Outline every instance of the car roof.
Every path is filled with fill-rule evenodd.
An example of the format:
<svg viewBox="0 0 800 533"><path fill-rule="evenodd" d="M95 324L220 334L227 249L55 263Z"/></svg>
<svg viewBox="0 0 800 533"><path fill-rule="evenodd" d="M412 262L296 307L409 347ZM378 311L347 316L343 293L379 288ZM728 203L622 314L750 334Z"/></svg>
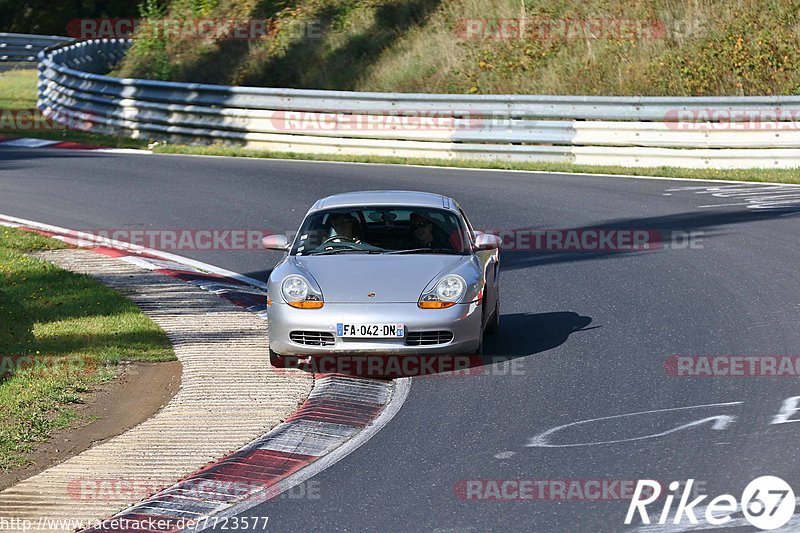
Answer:
<svg viewBox="0 0 800 533"><path fill-rule="evenodd" d="M343 207L373 205L385 205L442 208L456 210L456 204L454 200L439 194L416 191L388 190L378 190L374 191L361 191L338 194L319 199L309 211Z"/></svg>

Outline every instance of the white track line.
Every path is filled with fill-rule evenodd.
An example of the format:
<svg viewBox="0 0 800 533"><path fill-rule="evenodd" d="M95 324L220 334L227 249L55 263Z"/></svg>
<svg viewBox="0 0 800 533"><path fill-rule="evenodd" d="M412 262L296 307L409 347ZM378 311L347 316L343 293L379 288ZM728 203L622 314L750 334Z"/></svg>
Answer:
<svg viewBox="0 0 800 533"><path fill-rule="evenodd" d="M148 155L152 155L154 151L141 149L121 148L99 148L97 149L91 149L92 152L108 153L115 154L131 154Z"/></svg>
<svg viewBox="0 0 800 533"><path fill-rule="evenodd" d="M574 177L604 177L649 180L708 183L713 184L723 183L757 185L774 185L797 186L797 184L790 184L774 182L692 178L682 178L658 176L646 176L636 175L557 171L510 169L478 168L449 166L414 164L332 161L245 156L236 156L197 154L155 153L153 155L181 157L195 157L222 158L257 161L276 161L292 163L310 163L321 164L356 165L416 168L436 170L436 169L475 172L487 172L520 173L546 176L551 175Z"/></svg>
<svg viewBox="0 0 800 533"><path fill-rule="evenodd" d="M236 156L201 154L159 153L144 149L107 148L92 150L96 152L127 154L154 155L182 157L228 158L240 160L263 161L274 161L294 163L309 163L324 164L380 166L451 170L474 172L489 172L520 173L538 175L547 175L624 178L629 179L678 181L708 183L754 184L793 185L783 183L771 182L692 178L682 178L659 176L648 176L621 174L610 174L581 172L508 169L478 168L416 164L332 161L296 159L248 156ZM0 145L11 146L25 146L12 144L14 140L1 142ZM30 139L34 142L38 139ZM23 141L28 139L17 139Z"/></svg>
<svg viewBox="0 0 800 533"><path fill-rule="evenodd" d="M91 242L100 245L141 254L147 254L207 272L231 278L266 290L266 283L259 280L208 264L181 256L128 243L56 226L0 214L0 220L45 231L67 235L79 240Z"/></svg>
<svg viewBox="0 0 800 533"><path fill-rule="evenodd" d="M19 138L1 142L2 146L29 148L41 148L51 146L63 141L32 138Z"/></svg>

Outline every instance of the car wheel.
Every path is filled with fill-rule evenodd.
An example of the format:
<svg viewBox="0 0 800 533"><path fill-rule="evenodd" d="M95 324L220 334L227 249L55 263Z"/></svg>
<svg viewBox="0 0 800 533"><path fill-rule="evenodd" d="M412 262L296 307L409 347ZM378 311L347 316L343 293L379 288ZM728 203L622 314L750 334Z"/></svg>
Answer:
<svg viewBox="0 0 800 533"><path fill-rule="evenodd" d="M479 341L474 353L469 355L474 355L479 357L483 357L485 331L487 326L485 324L485 317L486 309L483 305L481 311L482 314L481 319L481 323L480 327L478 331L479 337Z"/></svg>
<svg viewBox="0 0 800 533"><path fill-rule="evenodd" d="M269 351L269 358L271 366L278 368L297 368L299 365L299 360L297 357L289 356L284 356L280 355L275 352L270 348Z"/></svg>
<svg viewBox="0 0 800 533"><path fill-rule="evenodd" d="M494 311L490 320L486 327L486 332L490 334L494 334L498 332L500 328L499 300L498 297Z"/></svg>
<svg viewBox="0 0 800 533"><path fill-rule="evenodd" d="M269 360L272 367L279 368L285 368L286 362L285 358L279 355L270 348L269 351Z"/></svg>

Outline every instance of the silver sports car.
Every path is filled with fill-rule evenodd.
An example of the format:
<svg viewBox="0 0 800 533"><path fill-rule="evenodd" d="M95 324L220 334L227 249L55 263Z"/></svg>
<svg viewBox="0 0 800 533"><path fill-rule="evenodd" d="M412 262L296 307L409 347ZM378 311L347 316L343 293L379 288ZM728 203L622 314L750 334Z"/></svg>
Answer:
<svg viewBox="0 0 800 533"><path fill-rule="evenodd" d="M267 249L286 251L287 255L275 266L268 280L268 319L271 362L276 366L284 365L284 356L303 357L318 355L367 354L477 354L482 350L484 332L496 331L499 326L499 299L498 268L500 239L493 235L475 231L459 206L453 199L438 194L404 191L366 191L335 195L317 201L308 212L293 242L284 235L269 235L262 240Z"/></svg>

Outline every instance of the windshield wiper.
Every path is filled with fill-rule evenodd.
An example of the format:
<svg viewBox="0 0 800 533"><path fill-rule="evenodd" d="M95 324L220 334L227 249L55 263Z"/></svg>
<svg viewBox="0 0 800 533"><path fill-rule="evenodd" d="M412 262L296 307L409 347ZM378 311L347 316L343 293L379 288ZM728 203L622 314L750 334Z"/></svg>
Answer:
<svg viewBox="0 0 800 533"><path fill-rule="evenodd" d="M398 250L383 252L383 253L392 255L399 254L407 254L430 253L439 253L461 255L449 248L417 248L415 249Z"/></svg>
<svg viewBox="0 0 800 533"><path fill-rule="evenodd" d="M380 253L382 252L379 250L366 250L362 249L343 248L328 250L323 251L314 253L307 254L311 256L322 255L332 255L342 253L365 253L369 254Z"/></svg>

